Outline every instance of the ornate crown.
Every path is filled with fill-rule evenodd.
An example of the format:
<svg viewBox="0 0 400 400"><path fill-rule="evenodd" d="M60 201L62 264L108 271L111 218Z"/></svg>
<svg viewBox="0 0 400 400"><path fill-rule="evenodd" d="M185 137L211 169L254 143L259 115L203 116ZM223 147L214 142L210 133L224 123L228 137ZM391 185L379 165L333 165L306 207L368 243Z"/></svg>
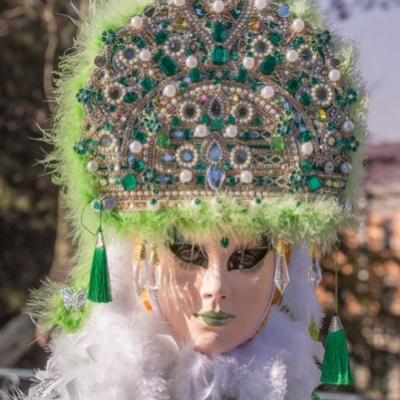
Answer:
<svg viewBox="0 0 400 400"><path fill-rule="evenodd" d="M345 78L329 32L313 28L303 20L293 16L289 6L264 0L175 0L150 6L121 29L105 31L102 36L104 47L101 53L94 61L96 67L89 84L78 92L77 100L84 105L86 116L83 138L76 146L76 153L87 158L89 171L93 173L106 208L135 209L178 201L220 196L261 201L272 196L295 193L300 197L321 196L339 198L344 191L352 167L351 154L360 146L353 133L356 125L350 116L352 106L357 100L358 93Z"/></svg>

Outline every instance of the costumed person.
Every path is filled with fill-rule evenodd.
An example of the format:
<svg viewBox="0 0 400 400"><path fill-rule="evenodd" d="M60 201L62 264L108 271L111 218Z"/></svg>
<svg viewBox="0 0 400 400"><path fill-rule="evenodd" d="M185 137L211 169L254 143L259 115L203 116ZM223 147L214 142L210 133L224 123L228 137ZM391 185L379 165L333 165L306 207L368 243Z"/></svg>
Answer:
<svg viewBox="0 0 400 400"><path fill-rule="evenodd" d="M79 248L68 284L47 284L34 298L33 315L45 330L52 332L51 353L46 370L39 371L26 399L99 400L310 400L321 379L326 384L352 384L346 337L336 316L328 337L326 353L317 338L322 316L314 290L322 278L318 259L336 243L338 229L354 224L350 203L356 189L361 144L364 140L366 96L354 65L354 50L326 29L317 6L308 1L269 2L265 0L176 0L156 3L127 0L93 1L88 20L84 23L73 53L66 56L61 67L55 130L48 135L56 150L48 159L65 191Z"/></svg>

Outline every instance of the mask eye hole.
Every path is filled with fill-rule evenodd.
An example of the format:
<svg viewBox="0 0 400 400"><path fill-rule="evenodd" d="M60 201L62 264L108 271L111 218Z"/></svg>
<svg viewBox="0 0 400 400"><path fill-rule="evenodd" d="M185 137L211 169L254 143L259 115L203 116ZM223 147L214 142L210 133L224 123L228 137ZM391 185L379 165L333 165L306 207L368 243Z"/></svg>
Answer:
<svg viewBox="0 0 400 400"><path fill-rule="evenodd" d="M265 257L269 251L269 247L261 247L263 248L258 248L240 249L234 252L230 257L228 261L228 271L241 270L249 270L254 269L261 264L261 262Z"/></svg>
<svg viewBox="0 0 400 400"><path fill-rule="evenodd" d="M207 269L208 263L208 258L206 254L203 249L199 246L194 244L184 243L177 244L171 244L170 247L171 252L183 263L202 267Z"/></svg>

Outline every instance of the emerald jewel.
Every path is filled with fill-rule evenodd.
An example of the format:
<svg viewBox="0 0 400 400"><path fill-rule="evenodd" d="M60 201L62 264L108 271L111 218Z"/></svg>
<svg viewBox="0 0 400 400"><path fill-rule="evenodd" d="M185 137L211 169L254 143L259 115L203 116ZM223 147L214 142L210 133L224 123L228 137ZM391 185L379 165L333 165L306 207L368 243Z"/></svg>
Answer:
<svg viewBox="0 0 400 400"><path fill-rule="evenodd" d="M171 57L166 55L166 56L161 57L160 61L159 59L160 68L164 74L165 75L169 77L176 75L180 70L180 69L177 63Z"/></svg>
<svg viewBox="0 0 400 400"><path fill-rule="evenodd" d="M216 65L223 65L227 63L228 59L228 50L222 46L218 45L216 46L215 46L212 52L211 59L212 63Z"/></svg>
<svg viewBox="0 0 400 400"><path fill-rule="evenodd" d="M147 77L144 77L140 82L140 84L145 91L148 92L153 89L154 85L154 83L151 78Z"/></svg>
<svg viewBox="0 0 400 400"><path fill-rule="evenodd" d="M228 29L227 24L220 22L215 22L217 23L213 23L212 30L212 36L214 40L215 41L221 43L225 41L228 37L229 32Z"/></svg>
<svg viewBox="0 0 400 400"><path fill-rule="evenodd" d="M308 182L308 186L311 192L315 192L319 190L322 186L322 182L319 177L313 176L315 177L311 177Z"/></svg>
<svg viewBox="0 0 400 400"><path fill-rule="evenodd" d="M129 174L122 178L121 182L124 189L124 190L129 191L131 191L137 188L138 186L138 181L136 176L134 175Z"/></svg>
<svg viewBox="0 0 400 400"><path fill-rule="evenodd" d="M220 241L221 245L224 249L228 248L230 243L229 238L225 237L223 237Z"/></svg>
<svg viewBox="0 0 400 400"><path fill-rule="evenodd" d="M189 76L192 82L195 83L200 82L202 78L200 69L196 68L195 68L191 70Z"/></svg>
<svg viewBox="0 0 400 400"><path fill-rule="evenodd" d="M300 168L304 173L308 173L312 171L313 167L313 165L310 161L306 160L302 160L300 163Z"/></svg>
<svg viewBox="0 0 400 400"><path fill-rule="evenodd" d="M260 66L260 71L265 75L271 75L274 71L277 65L277 61L275 57L270 55L264 57L264 59Z"/></svg>
<svg viewBox="0 0 400 400"><path fill-rule="evenodd" d="M281 152L284 151L285 147L285 141L283 137L272 137L270 142L271 146L271 148L273 151L277 151Z"/></svg>
<svg viewBox="0 0 400 400"><path fill-rule="evenodd" d="M124 97L124 101L129 104L130 104L136 101L138 98L137 94L134 92L128 92Z"/></svg>

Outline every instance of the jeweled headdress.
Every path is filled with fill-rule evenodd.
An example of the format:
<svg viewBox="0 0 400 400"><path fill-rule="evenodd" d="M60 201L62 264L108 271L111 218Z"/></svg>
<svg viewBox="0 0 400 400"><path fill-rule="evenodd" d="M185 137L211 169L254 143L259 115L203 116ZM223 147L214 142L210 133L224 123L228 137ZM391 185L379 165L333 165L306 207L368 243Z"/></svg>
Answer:
<svg viewBox="0 0 400 400"><path fill-rule="evenodd" d="M84 107L86 115L82 139L76 146L77 153L87 158L89 171L94 174L99 193L106 197L105 206L122 210L135 210L184 200L205 199L223 195L236 199L257 201L294 192L298 198L321 196L340 198L352 169L351 153L357 150L359 143L354 135L355 123L350 115L352 106L357 102L358 92L341 71L341 60L333 46L331 34L325 30L317 30L293 15L289 6L264 0L250 1L190 1L176 0L151 6L121 29L105 31L102 36L104 48L93 61L95 65L90 82L79 91L77 98Z"/></svg>

